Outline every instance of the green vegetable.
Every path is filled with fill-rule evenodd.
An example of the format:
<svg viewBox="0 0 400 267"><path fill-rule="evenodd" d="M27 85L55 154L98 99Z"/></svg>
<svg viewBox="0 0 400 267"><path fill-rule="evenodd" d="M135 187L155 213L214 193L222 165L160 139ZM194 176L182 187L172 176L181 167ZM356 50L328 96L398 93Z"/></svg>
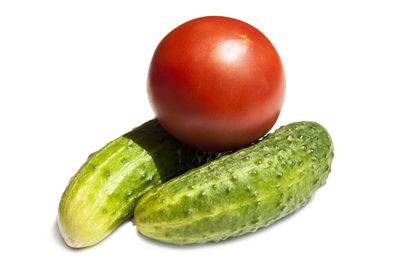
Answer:
<svg viewBox="0 0 400 267"><path fill-rule="evenodd" d="M324 185L331 168L331 164L333 157L333 147L330 136L322 126L314 122L297 122L283 127L254 145L222 157L190 171L166 183L144 196L137 205L134 212L135 222L140 232L146 236L165 242L181 244L190 243L201 243L211 241L217 241L249 232L268 225L301 207L309 200L319 187Z"/></svg>
<svg viewBox="0 0 400 267"><path fill-rule="evenodd" d="M89 156L88 160L71 180L62 197L59 205L58 222L61 233L67 244L72 247L86 247L96 244L104 238L125 220L133 215L133 210L139 198L146 193L163 182L215 158L217 154L204 153L187 146L168 135L156 120L152 120L109 143L105 147Z"/></svg>

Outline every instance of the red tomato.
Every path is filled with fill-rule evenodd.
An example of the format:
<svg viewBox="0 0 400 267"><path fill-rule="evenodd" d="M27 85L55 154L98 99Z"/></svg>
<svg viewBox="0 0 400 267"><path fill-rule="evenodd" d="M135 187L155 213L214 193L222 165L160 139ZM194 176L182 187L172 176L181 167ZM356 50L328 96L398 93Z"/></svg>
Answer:
<svg viewBox="0 0 400 267"><path fill-rule="evenodd" d="M187 22L174 29L162 40L156 49L149 68L147 88L150 102L158 120L170 134L188 145L207 151L226 151L236 149L246 145L265 135L272 127L278 118L283 102L285 90L285 80L283 67L279 55L271 43L259 30L244 22L231 18L214 16L198 18Z"/></svg>

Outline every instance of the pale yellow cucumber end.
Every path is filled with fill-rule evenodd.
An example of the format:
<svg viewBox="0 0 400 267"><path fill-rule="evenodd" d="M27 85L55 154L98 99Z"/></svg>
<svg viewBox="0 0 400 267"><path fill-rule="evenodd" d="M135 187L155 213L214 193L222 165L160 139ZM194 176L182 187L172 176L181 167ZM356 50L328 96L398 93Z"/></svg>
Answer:
<svg viewBox="0 0 400 267"><path fill-rule="evenodd" d="M87 245L73 235L71 234L67 231L66 230L64 226L65 226L60 219L60 214L59 214L57 219L58 225L59 230L65 242L69 247L74 248L81 248L89 246Z"/></svg>
<svg viewBox="0 0 400 267"><path fill-rule="evenodd" d="M73 248L82 248L87 246L79 240L75 238L67 232L63 231L61 233L67 245Z"/></svg>

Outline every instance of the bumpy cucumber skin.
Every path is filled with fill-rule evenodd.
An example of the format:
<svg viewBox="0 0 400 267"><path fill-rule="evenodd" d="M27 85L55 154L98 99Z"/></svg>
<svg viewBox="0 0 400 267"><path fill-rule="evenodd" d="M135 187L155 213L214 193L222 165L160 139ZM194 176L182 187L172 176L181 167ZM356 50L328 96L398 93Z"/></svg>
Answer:
<svg viewBox="0 0 400 267"><path fill-rule="evenodd" d="M333 144L327 131L320 125L314 122L297 122L282 127L256 144L220 158L188 172L166 183L144 196L136 206L134 214L137 227L142 234L151 238L165 242L178 244L195 243L200 243L223 240L230 237L241 235L268 225L306 204L319 187L324 185L331 169L331 164L333 157Z"/></svg>
<svg viewBox="0 0 400 267"><path fill-rule="evenodd" d="M62 236L68 245L76 248L94 245L103 239L119 225L133 215L133 210L139 198L152 189L164 182L174 177L215 158L219 154L201 152L181 143L167 133L160 125L157 120L152 120L109 143L100 150L90 155L87 161L70 181L61 198L58 211L58 223Z"/></svg>

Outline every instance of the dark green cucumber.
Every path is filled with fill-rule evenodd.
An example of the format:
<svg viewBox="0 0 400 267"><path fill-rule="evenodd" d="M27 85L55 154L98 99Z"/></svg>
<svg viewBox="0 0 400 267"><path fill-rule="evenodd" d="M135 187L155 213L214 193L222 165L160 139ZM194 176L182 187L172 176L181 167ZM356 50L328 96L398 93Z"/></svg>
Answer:
<svg viewBox="0 0 400 267"><path fill-rule="evenodd" d="M202 243L210 241L217 241L247 233L270 224L301 207L309 200L319 187L324 185L331 168L331 164L333 157L333 147L331 139L327 131L320 125L314 122L298 122L282 127L256 144L222 157L190 171L168 182L146 194L138 203L134 213L136 226L141 233L151 238L165 242L181 244L190 243Z"/></svg>
<svg viewBox="0 0 400 267"><path fill-rule="evenodd" d="M104 238L125 220L130 218L133 214L133 210L139 198L156 186L176 176L215 158L217 154L206 153L189 147L178 141L167 133L156 120L152 120L109 143L100 150L92 154L71 180L62 197L59 205L58 222L61 233L67 244L72 247L84 247L94 245Z"/></svg>

